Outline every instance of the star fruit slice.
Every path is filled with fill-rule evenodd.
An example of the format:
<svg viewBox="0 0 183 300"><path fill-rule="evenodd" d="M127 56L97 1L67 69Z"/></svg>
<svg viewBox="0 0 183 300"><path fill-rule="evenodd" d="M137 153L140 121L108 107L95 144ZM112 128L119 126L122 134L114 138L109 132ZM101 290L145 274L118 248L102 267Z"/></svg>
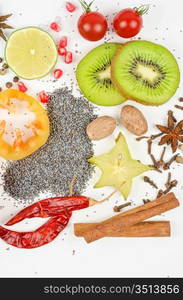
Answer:
<svg viewBox="0 0 183 300"><path fill-rule="evenodd" d="M113 186L117 188L121 193L126 200L131 192L133 178L147 171L152 170L152 168L146 165L145 165L138 161L133 159L131 156L125 137L120 133L116 140L116 144L111 151L102 155L91 157L88 162L97 166L102 170L102 174L99 180L94 187L98 188L106 186Z"/></svg>

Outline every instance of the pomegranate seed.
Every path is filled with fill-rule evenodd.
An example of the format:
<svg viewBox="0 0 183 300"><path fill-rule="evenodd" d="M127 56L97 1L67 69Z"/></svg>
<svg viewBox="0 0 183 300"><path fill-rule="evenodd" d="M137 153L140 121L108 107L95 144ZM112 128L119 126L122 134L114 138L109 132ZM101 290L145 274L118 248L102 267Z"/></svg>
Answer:
<svg viewBox="0 0 183 300"><path fill-rule="evenodd" d="M69 50L66 54L65 59L65 63L69 64L72 63L73 59L73 57L72 52L69 52Z"/></svg>
<svg viewBox="0 0 183 300"><path fill-rule="evenodd" d="M62 56L65 56L67 52L66 48L58 48L58 54Z"/></svg>
<svg viewBox="0 0 183 300"><path fill-rule="evenodd" d="M53 22L50 24L50 28L54 31L59 32L61 29L59 24L55 22Z"/></svg>
<svg viewBox="0 0 183 300"><path fill-rule="evenodd" d="M63 71L60 69L55 69L53 73L53 74L55 78L55 79L59 79L63 74Z"/></svg>
<svg viewBox="0 0 183 300"><path fill-rule="evenodd" d="M59 43L59 48L65 48L67 45L67 37L65 36L63 37L62 37Z"/></svg>
<svg viewBox="0 0 183 300"><path fill-rule="evenodd" d="M21 82L18 82L17 86L18 84L18 87L19 91L24 92L26 92L28 89L23 82L19 81Z"/></svg>
<svg viewBox="0 0 183 300"><path fill-rule="evenodd" d="M70 2L66 2L66 9L70 12L74 12L76 10L76 6Z"/></svg>
<svg viewBox="0 0 183 300"><path fill-rule="evenodd" d="M38 94L39 96L39 98L42 103L48 103L49 99L49 97L46 92L42 91Z"/></svg>

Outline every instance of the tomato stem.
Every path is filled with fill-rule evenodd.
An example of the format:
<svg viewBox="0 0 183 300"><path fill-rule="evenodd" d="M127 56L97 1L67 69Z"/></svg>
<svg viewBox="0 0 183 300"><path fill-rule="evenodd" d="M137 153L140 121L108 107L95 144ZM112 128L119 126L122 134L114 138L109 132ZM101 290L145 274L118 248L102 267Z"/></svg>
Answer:
<svg viewBox="0 0 183 300"><path fill-rule="evenodd" d="M150 7L149 3L148 5L143 5L137 8L138 7L134 7L134 9L139 15L143 15L147 13Z"/></svg>
<svg viewBox="0 0 183 300"><path fill-rule="evenodd" d="M88 4L85 0L79 0L80 3L84 11L87 13L91 12L91 7L95 0L94 0Z"/></svg>

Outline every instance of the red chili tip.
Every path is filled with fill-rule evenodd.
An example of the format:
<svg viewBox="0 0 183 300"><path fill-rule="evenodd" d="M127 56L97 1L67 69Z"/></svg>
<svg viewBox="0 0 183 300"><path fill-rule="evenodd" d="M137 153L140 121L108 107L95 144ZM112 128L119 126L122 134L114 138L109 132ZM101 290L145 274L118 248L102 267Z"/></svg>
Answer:
<svg viewBox="0 0 183 300"><path fill-rule="evenodd" d="M68 51L66 54L65 59L65 63L69 64L72 63L73 59L73 57L72 52Z"/></svg>
<svg viewBox="0 0 183 300"><path fill-rule="evenodd" d="M60 41L59 44L58 48L63 48L67 47L67 44L68 40L66 36L63 36Z"/></svg>
<svg viewBox="0 0 183 300"><path fill-rule="evenodd" d="M57 22L53 22L50 24L50 28L54 31L59 32L61 30L60 26Z"/></svg>
<svg viewBox="0 0 183 300"><path fill-rule="evenodd" d="M55 69L53 72L53 74L56 80L57 79L58 79L62 77L63 73L64 72L60 69Z"/></svg>
<svg viewBox="0 0 183 300"><path fill-rule="evenodd" d="M70 2L66 2L66 9L70 12L74 12L76 10L76 6Z"/></svg>
<svg viewBox="0 0 183 300"><path fill-rule="evenodd" d="M24 92L25 93L28 89L23 82L18 82L17 86L18 86L19 91Z"/></svg>
<svg viewBox="0 0 183 300"><path fill-rule="evenodd" d="M39 98L42 103L48 103L49 101L49 97L45 91L41 91L38 95L39 95Z"/></svg>

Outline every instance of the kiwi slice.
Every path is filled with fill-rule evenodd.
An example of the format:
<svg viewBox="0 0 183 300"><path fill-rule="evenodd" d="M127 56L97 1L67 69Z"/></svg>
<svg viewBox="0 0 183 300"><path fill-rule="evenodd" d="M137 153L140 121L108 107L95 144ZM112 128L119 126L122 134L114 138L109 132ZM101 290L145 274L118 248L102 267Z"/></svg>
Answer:
<svg viewBox="0 0 183 300"><path fill-rule="evenodd" d="M121 92L125 96L130 99L149 105L160 105L166 102L173 96L177 89L180 81L180 72L176 60L169 50L162 46L148 41L133 41L125 44L117 50L116 54L113 59L111 68L112 80L114 84Z"/></svg>
<svg viewBox="0 0 183 300"><path fill-rule="evenodd" d="M82 59L78 65L76 72L76 77L80 88L83 93L88 100L98 105L107 106L119 105L127 99L114 87L114 86L111 80L111 61L117 50L121 45L117 43L106 43L99 46L91 51Z"/></svg>

